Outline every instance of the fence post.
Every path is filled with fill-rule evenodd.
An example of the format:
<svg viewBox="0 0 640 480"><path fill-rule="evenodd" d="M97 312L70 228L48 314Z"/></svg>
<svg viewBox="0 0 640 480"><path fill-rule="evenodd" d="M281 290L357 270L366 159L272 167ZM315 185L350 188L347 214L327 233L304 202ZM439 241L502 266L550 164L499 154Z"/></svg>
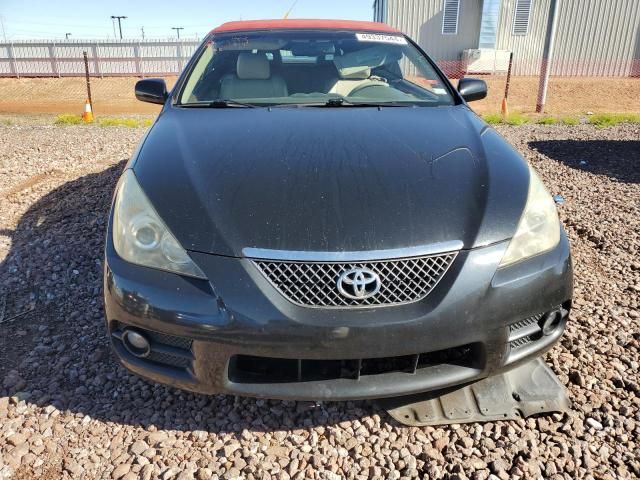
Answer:
<svg viewBox="0 0 640 480"><path fill-rule="evenodd" d="M182 70L183 66L183 62L182 43L178 40L177 44L176 45L177 51L176 51L178 59L178 75Z"/></svg>
<svg viewBox="0 0 640 480"><path fill-rule="evenodd" d="M85 70L85 74L87 90L88 97L89 103L91 107L91 111L93 112L93 106L91 93L90 80L89 72L88 59L87 52L83 51L84 64Z"/></svg>
<svg viewBox="0 0 640 480"><path fill-rule="evenodd" d="M540 78L536 109L536 113L543 113L546 101L547 89L549 80L554 44L558 13L558 0L551 0L545 42L543 52L543 56L540 74Z"/></svg>
<svg viewBox="0 0 640 480"><path fill-rule="evenodd" d="M20 78L20 75L17 68L17 64L14 53L14 49L13 42L11 42L8 46L8 54L10 61L10 68L12 72L16 78Z"/></svg>
<svg viewBox="0 0 640 480"><path fill-rule="evenodd" d="M57 75L58 77L62 76L60 75L59 66L57 60L55 48L55 42L52 42L48 47L51 65L53 75Z"/></svg>
<svg viewBox="0 0 640 480"><path fill-rule="evenodd" d="M141 67L140 48L140 43L139 41L133 46L134 48L135 66L137 75L140 76L142 75Z"/></svg>
<svg viewBox="0 0 640 480"><path fill-rule="evenodd" d="M91 48L92 48L92 53L94 65L94 75L99 76L103 79L103 76L100 68L100 64L98 56L98 50L97 43L94 43Z"/></svg>
<svg viewBox="0 0 640 480"><path fill-rule="evenodd" d="M505 85L505 89L504 96L501 107L501 111L502 115L507 116L508 114L508 96L510 84L512 68L513 60L513 50L509 56L509 60L507 73Z"/></svg>

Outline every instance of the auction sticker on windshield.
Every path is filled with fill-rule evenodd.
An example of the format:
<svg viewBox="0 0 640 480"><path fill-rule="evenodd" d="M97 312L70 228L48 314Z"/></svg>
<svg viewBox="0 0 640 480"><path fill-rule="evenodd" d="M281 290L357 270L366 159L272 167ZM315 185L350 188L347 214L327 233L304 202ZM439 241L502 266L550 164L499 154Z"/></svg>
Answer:
<svg viewBox="0 0 640 480"><path fill-rule="evenodd" d="M356 37L359 41L364 42L374 42L389 43L405 45L407 44L406 38L402 36L370 33L356 33Z"/></svg>

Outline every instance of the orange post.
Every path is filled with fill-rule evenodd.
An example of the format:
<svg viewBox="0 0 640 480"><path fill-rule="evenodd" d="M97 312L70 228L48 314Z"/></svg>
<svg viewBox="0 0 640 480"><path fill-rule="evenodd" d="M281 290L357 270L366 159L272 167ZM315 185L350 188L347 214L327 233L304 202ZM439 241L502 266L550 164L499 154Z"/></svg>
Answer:
<svg viewBox="0 0 640 480"><path fill-rule="evenodd" d="M93 115L90 101L87 98L85 105L84 111L82 115L82 117L83 121L88 123L93 122Z"/></svg>

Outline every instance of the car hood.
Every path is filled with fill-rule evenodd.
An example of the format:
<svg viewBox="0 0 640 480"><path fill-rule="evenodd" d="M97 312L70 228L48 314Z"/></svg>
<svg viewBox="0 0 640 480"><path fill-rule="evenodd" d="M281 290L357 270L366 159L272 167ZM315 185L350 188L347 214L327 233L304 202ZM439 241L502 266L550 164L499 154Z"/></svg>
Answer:
<svg viewBox="0 0 640 480"><path fill-rule="evenodd" d="M133 164L138 181L162 218L187 250L241 257L245 248L303 251L342 252L395 249L454 242L467 249L506 240L513 235L526 201L528 182L527 164L507 143L464 105L454 107L322 108L260 108L194 109L167 107L150 131Z"/></svg>

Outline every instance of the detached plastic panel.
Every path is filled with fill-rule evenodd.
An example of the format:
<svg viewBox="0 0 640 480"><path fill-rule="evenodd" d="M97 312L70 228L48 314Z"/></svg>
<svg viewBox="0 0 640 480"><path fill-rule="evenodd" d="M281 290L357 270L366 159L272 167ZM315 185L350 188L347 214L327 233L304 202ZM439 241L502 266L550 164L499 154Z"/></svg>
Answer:
<svg viewBox="0 0 640 480"><path fill-rule="evenodd" d="M403 424L413 426L439 425L516 419L544 413L569 411L571 406L564 387L555 375L542 359L538 358L508 372L487 378L459 389L442 392L431 392L409 396L383 399L378 400L378 404L388 412L392 418Z"/></svg>

